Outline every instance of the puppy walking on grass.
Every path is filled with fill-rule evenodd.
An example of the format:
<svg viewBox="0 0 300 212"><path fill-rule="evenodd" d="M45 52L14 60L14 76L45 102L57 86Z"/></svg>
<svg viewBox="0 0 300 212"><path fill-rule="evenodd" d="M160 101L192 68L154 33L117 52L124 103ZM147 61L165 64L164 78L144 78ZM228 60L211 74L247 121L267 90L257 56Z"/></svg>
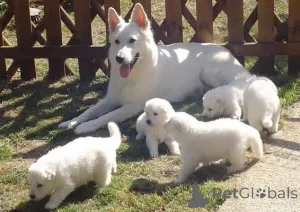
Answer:
<svg viewBox="0 0 300 212"><path fill-rule="evenodd" d="M85 137L79 138L63 146L58 147L52 150L40 158L35 163L31 165L28 171L28 179L30 186L30 190L29 194L31 199L37 201L42 199L46 196L51 194L50 199L45 206L46 209L53 209L60 205L63 200L73 191L78 187L85 184L89 181L93 179L99 187L103 187L109 185L111 181L111 172L115 173L117 168L116 157L116 149L121 145L121 134L118 127L115 123L111 122L107 124L111 136L107 138L91 137Z"/></svg>
<svg viewBox="0 0 300 212"><path fill-rule="evenodd" d="M166 122L164 126L167 132L173 136L180 145L182 167L178 178L174 183L182 183L195 169L199 163L205 164L222 159L227 159L232 165L228 168L228 172L235 172L241 170L244 166L246 162L245 152L250 146L254 157L260 159L263 155L263 147L259 132L254 128L234 119L220 119L208 122L202 122L190 115L184 112L178 112L173 115L168 122Z"/></svg>
<svg viewBox="0 0 300 212"><path fill-rule="evenodd" d="M136 139L138 140L145 136L146 136L146 140L147 146L150 152L150 156L153 158L158 157L158 148L160 143L165 142L169 149L172 155L180 155L179 144L174 140L170 134L168 134L164 128L164 124L175 112L171 104L166 100L158 98L154 98L147 101L145 105L144 113L139 116L136 123L136 129L137 133Z"/></svg>

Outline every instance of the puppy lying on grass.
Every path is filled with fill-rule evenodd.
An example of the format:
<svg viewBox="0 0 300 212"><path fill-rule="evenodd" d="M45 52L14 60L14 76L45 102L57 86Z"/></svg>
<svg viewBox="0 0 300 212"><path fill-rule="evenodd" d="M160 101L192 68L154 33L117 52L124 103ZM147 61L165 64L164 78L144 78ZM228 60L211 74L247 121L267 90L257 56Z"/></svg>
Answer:
<svg viewBox="0 0 300 212"><path fill-rule="evenodd" d="M111 136L107 138L95 137L86 137L78 138L71 142L63 146L60 146L50 151L45 155L40 158L33 164L29 167L28 174L28 179L30 186L30 190L29 194L31 199L37 201L43 199L45 196L50 195L50 199L45 206L46 209L53 209L59 206L64 199L73 191L78 187L85 184L92 179L96 182L99 187L103 187L109 185L111 181L111 172L116 172L117 167L116 158L116 149L121 145L121 134L118 127L114 122L109 122L108 127Z"/></svg>
<svg viewBox="0 0 300 212"><path fill-rule="evenodd" d="M158 157L158 148L160 143L165 142L169 149L172 155L180 155L179 144L173 139L171 135L166 132L164 128L164 124L175 112L171 104L166 100L158 98L154 98L147 101L145 105L144 112L138 118L136 124L136 129L137 133L136 139L138 140L146 136L146 140L147 146L150 152L150 156L153 158Z"/></svg>
<svg viewBox="0 0 300 212"><path fill-rule="evenodd" d="M249 146L251 147L254 157L260 159L263 155L263 147L259 132L254 128L234 119L220 119L208 122L202 122L190 115L184 112L176 112L164 126L167 132L170 133L179 144L181 152L181 156L182 167L178 178L174 183L182 183L195 169L199 163L205 164L222 159L227 159L232 165L228 168L228 172L235 172L241 170L244 166L246 162L245 152Z"/></svg>

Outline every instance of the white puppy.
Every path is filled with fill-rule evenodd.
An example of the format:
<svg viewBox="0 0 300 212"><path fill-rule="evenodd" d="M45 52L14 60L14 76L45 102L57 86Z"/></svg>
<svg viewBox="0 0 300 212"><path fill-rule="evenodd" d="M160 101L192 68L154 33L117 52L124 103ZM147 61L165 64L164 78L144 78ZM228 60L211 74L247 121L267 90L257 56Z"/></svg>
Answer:
<svg viewBox="0 0 300 212"><path fill-rule="evenodd" d="M235 119L240 120L242 115L242 110L244 98L244 92L248 85L256 78L255 74L250 77L244 78L236 80L231 83L227 85L221 86L208 91L203 97L203 111L201 115L205 117L211 118L224 117L229 117Z"/></svg>
<svg viewBox="0 0 300 212"><path fill-rule="evenodd" d="M169 149L172 155L180 155L179 144L173 139L171 135L166 132L164 128L164 124L175 112L171 104L167 101L163 99L158 98L154 98L147 101L145 105L144 112L138 118L136 124L136 129L137 133L136 139L138 140L145 136L146 136L146 140L147 146L150 152L150 156L154 158L158 156L158 149L159 143L165 142Z"/></svg>
<svg viewBox="0 0 300 212"><path fill-rule="evenodd" d="M234 119L241 120L240 119L242 115L243 97L243 91L231 85L226 85L224 86L218 87L207 92L205 94L203 98L203 111L201 115L205 117L211 118L224 117L229 117Z"/></svg>
<svg viewBox="0 0 300 212"><path fill-rule="evenodd" d="M276 133L278 130L278 124L280 117L281 108L280 101L278 96L277 89L273 82L267 78L259 77L249 85L249 87L245 90L244 95L243 117L244 121L248 121L249 125L255 128L261 132L265 128L271 133Z"/></svg>
<svg viewBox="0 0 300 212"><path fill-rule="evenodd" d="M203 122L199 121L185 112L178 112L173 115L168 122L166 122L164 126L167 132L169 132L178 142L180 146L182 167L178 179L174 182L181 183L195 170L199 163L205 164L222 159L227 159L232 165L228 168L228 172L234 172L240 170L244 167L246 161L245 152L248 147L251 147L254 157L259 158L263 157L263 147L259 132L255 129L237 120L231 119L220 119L208 122Z"/></svg>
<svg viewBox="0 0 300 212"><path fill-rule="evenodd" d="M116 172L117 165L116 162L116 150L119 146L121 142L121 135L118 127L114 122L108 123L108 127L111 137L106 138L92 137L85 137L79 138L63 146L58 147L50 151L45 155L40 158L33 164L29 167L28 174L28 179L30 186L30 190L29 195L32 200L42 200L46 195L51 195L50 199L44 208L53 209L60 205L63 200L73 191L78 187L85 184L92 179L96 182L99 187L103 187L109 185L111 181L111 171Z"/></svg>

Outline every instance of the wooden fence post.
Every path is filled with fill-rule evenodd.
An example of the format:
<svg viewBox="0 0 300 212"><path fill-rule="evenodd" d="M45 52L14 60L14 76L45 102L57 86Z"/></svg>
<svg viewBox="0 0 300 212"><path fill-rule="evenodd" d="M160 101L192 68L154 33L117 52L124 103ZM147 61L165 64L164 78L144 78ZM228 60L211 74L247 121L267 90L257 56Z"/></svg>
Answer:
<svg viewBox="0 0 300 212"><path fill-rule="evenodd" d="M60 0L44 0L44 11L45 15L44 17L46 28L47 45L55 45L59 46L62 45L62 34L61 27L60 6ZM49 75L48 75L50 79L58 79L64 76L65 76L65 72L64 59L49 59Z"/></svg>
<svg viewBox="0 0 300 212"><path fill-rule="evenodd" d="M197 41L200 42L213 42L213 13L212 0L197 0L196 3L196 8L197 24L197 28L196 32L197 36Z"/></svg>
<svg viewBox="0 0 300 212"><path fill-rule="evenodd" d="M243 0L227 0L226 6L228 17L228 41L229 43L240 44L244 43L244 35L243 16ZM244 57L240 56L236 57L243 66L244 64Z"/></svg>
<svg viewBox="0 0 300 212"><path fill-rule="evenodd" d="M29 8L29 0L13 0L13 5L16 25L17 41L19 47L26 46L32 46L33 42L31 33L32 31L31 26L31 22ZM24 60L20 60L21 78L24 80L28 80L32 79L36 77L35 66L34 59L22 59Z"/></svg>
<svg viewBox="0 0 300 212"><path fill-rule="evenodd" d="M117 12L120 16L120 0L104 0L105 14L106 31L107 41L108 42L109 31L108 20L108 11L109 7L113 7Z"/></svg>
<svg viewBox="0 0 300 212"><path fill-rule="evenodd" d="M6 69L5 58L2 58L1 56L0 61L0 78L2 78L6 77ZM3 42L2 35L3 37L2 32L2 25L0 22L0 49L2 45L3 47Z"/></svg>
<svg viewBox="0 0 300 212"><path fill-rule="evenodd" d="M289 0L289 8L288 27L288 41L289 43L294 42L300 42L300 14L299 10L300 6L300 1L298 0ZM288 74L292 75L296 75L300 73L300 56L289 56L288 59Z"/></svg>
<svg viewBox="0 0 300 212"><path fill-rule="evenodd" d="M166 0L166 13L167 31L168 43L171 43L182 42L183 38L182 27L182 1L180 0Z"/></svg>
<svg viewBox="0 0 300 212"><path fill-rule="evenodd" d="M90 0L74 0L74 6L75 22L76 32L75 34L77 42L81 45L92 45L92 41L91 22L91 13ZM80 79L83 80L93 78L95 77L95 70L94 66L92 62L92 58L90 59L83 58L79 58L79 67Z"/></svg>
<svg viewBox="0 0 300 212"><path fill-rule="evenodd" d="M274 41L274 26L275 22L274 11L274 0L258 0L258 42L269 42L273 43ZM269 76L273 74L274 72L274 56L261 56L259 60L259 74L262 75Z"/></svg>

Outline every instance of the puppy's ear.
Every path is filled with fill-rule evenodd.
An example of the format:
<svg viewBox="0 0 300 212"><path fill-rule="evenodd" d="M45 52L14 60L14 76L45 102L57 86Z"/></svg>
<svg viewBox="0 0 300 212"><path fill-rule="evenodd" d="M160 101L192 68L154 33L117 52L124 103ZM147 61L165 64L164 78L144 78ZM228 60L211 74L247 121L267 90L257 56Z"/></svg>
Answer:
<svg viewBox="0 0 300 212"><path fill-rule="evenodd" d="M135 23L136 24L140 27L144 29L146 29L150 27L150 23L144 10L141 4L139 3L138 3L134 6L130 21Z"/></svg>
<svg viewBox="0 0 300 212"><path fill-rule="evenodd" d="M51 181L55 178L56 174L54 170L50 168L47 168L45 171L45 178L50 181Z"/></svg>
<svg viewBox="0 0 300 212"><path fill-rule="evenodd" d="M178 132L179 134L182 130L182 127L180 123L176 122L174 122L172 123L173 127L172 125L174 131Z"/></svg>
<svg viewBox="0 0 300 212"><path fill-rule="evenodd" d="M114 8L110 7L108 10L108 17L109 29L112 33L113 32L116 30L117 26L119 23L123 23L124 21L118 14Z"/></svg>
<svg viewBox="0 0 300 212"><path fill-rule="evenodd" d="M224 104L223 98L222 100L221 97L219 97L216 99L216 103L220 105L220 104Z"/></svg>

